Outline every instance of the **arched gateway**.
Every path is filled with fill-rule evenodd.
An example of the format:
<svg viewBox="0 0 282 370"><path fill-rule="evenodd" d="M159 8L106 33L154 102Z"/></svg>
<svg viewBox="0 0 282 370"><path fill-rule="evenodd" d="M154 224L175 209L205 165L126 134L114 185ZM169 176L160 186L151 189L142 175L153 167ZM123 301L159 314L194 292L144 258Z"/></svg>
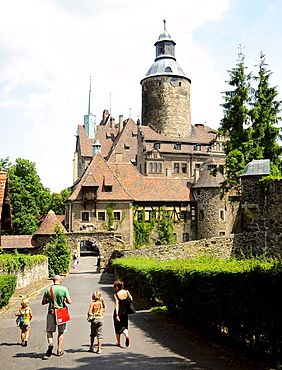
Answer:
<svg viewBox="0 0 282 370"><path fill-rule="evenodd" d="M91 252L87 254L100 255L100 269L105 270L111 257L114 250L124 248L125 246L121 235L113 232L94 232L86 233L88 232L70 233L69 232L65 234L67 236L69 245L71 246L72 253L77 252L79 256Z"/></svg>

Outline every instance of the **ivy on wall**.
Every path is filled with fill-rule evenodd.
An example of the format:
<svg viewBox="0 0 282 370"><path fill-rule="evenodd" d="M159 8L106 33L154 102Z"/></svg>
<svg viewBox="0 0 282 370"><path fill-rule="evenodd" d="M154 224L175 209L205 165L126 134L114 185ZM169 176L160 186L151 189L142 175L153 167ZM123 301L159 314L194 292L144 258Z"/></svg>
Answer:
<svg viewBox="0 0 282 370"><path fill-rule="evenodd" d="M117 230L118 228L123 222L125 218L126 212L124 211L122 211L122 215L121 220L114 222L114 211L116 204L114 203L109 203L106 209L108 217L108 222L103 223L103 227L107 230L109 231L112 230Z"/></svg>
<svg viewBox="0 0 282 370"><path fill-rule="evenodd" d="M151 235L154 229L158 232L158 238L154 244L159 245L169 244L176 242L174 232L174 224L180 222L172 220L171 213L164 206L157 210L159 211L153 210L150 213L150 219L145 221L145 208L139 211L137 206L133 208L133 210L135 216L133 220L134 234L134 247L139 248L145 245L150 245L151 239Z"/></svg>

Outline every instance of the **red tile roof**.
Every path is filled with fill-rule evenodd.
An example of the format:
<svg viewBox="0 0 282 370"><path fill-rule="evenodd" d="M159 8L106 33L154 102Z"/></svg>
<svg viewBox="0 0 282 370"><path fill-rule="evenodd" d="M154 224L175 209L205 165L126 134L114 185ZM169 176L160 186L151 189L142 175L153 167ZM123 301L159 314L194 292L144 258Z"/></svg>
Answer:
<svg viewBox="0 0 282 370"><path fill-rule="evenodd" d="M68 232L66 230L60 221L52 210L50 210L45 217L42 222L40 226L34 235L41 234L45 234L47 235L54 234L54 227L57 223L61 228L64 233Z"/></svg>
<svg viewBox="0 0 282 370"><path fill-rule="evenodd" d="M154 201L167 202L176 201L174 202L192 201L193 199L190 189L187 185L187 180L183 180L175 178L151 177L142 176L137 169L130 163L107 163L98 152L90 164L82 178L68 199L71 200L83 200L83 186L87 185L89 176L99 187L97 193L97 200L104 200L113 201L117 200L138 201L145 201L152 202ZM107 192L103 191L104 185L112 185L112 192Z"/></svg>
<svg viewBox="0 0 282 370"><path fill-rule="evenodd" d="M10 235L8 236L2 236L1 239L1 246L4 250L7 249L13 249L34 248L37 246L34 237L31 235Z"/></svg>

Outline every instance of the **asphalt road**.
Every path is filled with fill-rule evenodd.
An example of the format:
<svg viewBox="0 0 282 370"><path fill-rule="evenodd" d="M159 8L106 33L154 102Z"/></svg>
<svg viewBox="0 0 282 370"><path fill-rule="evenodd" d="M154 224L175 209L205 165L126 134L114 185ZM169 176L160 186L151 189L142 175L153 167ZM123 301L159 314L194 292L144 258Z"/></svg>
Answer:
<svg viewBox="0 0 282 370"><path fill-rule="evenodd" d="M115 337L112 318L113 308L113 286L114 276L110 274L101 274L96 271L96 257L82 257L78 268L72 270L70 274L64 279L63 283L69 290L73 303L70 307L71 316L63 347L65 354L59 357L54 354L49 359L45 355L47 345L45 329L45 321L47 306L41 306L42 290L30 299L30 304L33 310L34 317L31 323L31 330L30 339L27 347L20 347L20 330L15 325L14 309L9 310L0 316L0 331L1 369L19 369L23 370L42 369L76 369L87 370L96 367L96 369L159 369L222 370L249 370L268 369L259 364L217 343L212 342L193 331L184 327L166 314L158 314L142 309L138 310L136 314L130 316L129 331L131 342L130 346L121 348L115 347ZM86 319L86 313L91 300L91 293L95 290L101 290L108 308L104 316L104 334L102 354L89 353L89 324Z"/></svg>

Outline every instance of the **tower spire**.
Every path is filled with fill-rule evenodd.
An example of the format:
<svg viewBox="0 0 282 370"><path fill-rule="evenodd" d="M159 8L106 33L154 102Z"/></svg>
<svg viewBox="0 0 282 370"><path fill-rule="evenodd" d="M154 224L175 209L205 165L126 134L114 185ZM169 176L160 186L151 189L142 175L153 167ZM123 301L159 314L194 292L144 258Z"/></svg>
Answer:
<svg viewBox="0 0 282 370"><path fill-rule="evenodd" d="M166 20L165 19L163 20L164 24L164 31L166 31Z"/></svg>
<svg viewBox="0 0 282 370"><path fill-rule="evenodd" d="M91 94L91 75L90 77L90 83L89 94L89 98L88 111L88 115L92 114L90 112L90 108Z"/></svg>

